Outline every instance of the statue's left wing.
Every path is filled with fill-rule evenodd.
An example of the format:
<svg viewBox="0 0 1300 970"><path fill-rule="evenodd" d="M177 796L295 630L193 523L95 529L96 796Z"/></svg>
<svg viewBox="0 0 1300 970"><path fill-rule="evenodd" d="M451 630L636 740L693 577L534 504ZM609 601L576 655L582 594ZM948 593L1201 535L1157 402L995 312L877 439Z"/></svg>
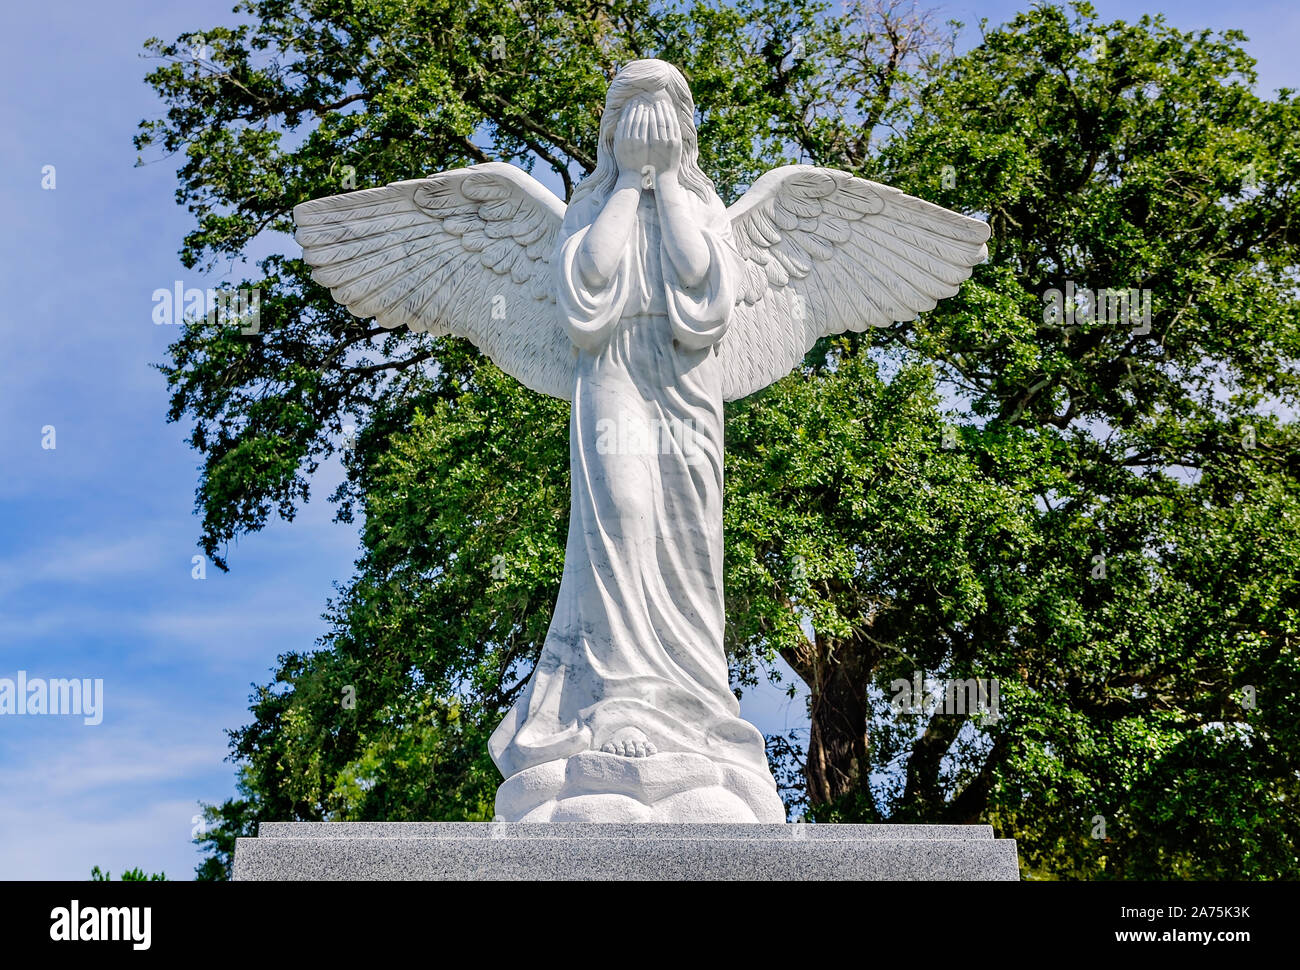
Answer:
<svg viewBox="0 0 1300 970"><path fill-rule="evenodd" d="M734 243L741 260L737 300L726 332L718 344L725 400L736 400L771 384L795 368L819 337L910 320L958 291L974 266L985 259L989 226L886 186L836 170L796 165L775 169L761 176L744 196L728 209Z"/></svg>
<svg viewBox="0 0 1300 970"><path fill-rule="evenodd" d="M564 203L527 173L504 163L486 163L418 179L306 202L295 207L296 237L315 278L357 317L375 318L380 325L466 337L506 372L534 390L568 400L572 394L574 355L556 308L551 262L565 210Z"/></svg>

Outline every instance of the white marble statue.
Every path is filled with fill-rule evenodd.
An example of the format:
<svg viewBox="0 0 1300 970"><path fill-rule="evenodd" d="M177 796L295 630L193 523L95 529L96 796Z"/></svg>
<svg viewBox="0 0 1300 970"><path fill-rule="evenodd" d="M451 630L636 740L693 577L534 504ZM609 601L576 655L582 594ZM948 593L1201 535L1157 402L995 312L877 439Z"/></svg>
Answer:
<svg viewBox="0 0 1300 970"><path fill-rule="evenodd" d="M564 573L551 626L531 680L490 740L491 754L506 779L497 793L497 814L508 821L780 822L785 818L758 730L740 717L723 650L722 404L757 391L792 371L819 337L912 319L953 294L986 253L987 225L841 171L794 165L771 170L728 209L698 166L693 99L680 71L661 60L628 63L611 84L600 123L597 169L578 186L568 207L517 167L495 162L304 203L294 209L298 239L315 278L354 314L389 326L463 336L528 387L572 402L570 437L572 500Z"/></svg>

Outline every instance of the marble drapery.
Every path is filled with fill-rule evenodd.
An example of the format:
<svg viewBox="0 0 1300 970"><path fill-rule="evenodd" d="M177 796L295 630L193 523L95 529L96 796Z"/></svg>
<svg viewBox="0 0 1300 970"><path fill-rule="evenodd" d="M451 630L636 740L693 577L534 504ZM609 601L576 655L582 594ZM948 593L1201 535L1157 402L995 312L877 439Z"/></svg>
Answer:
<svg viewBox="0 0 1300 970"><path fill-rule="evenodd" d="M623 728L636 727L658 751L650 760L683 755L701 756L724 770L718 777L742 777L741 807L730 801L717 820L784 820L759 731L740 717L724 654L722 504L723 438L721 379L715 345L725 331L735 296L735 259L724 212L698 203L700 224L710 259L708 272L697 287L683 286L662 247L653 194L643 193L628 244L608 285L594 293L582 282L576 257L596 213L564 238L559 248L558 303L577 354L570 431L572 499L564 572L553 618L538 664L525 691L490 739L491 754L507 780L532 771L546 796L560 797L563 761L596 750ZM535 793L521 804L498 797L498 809L513 815L541 800L541 817L553 817L551 800Z"/></svg>

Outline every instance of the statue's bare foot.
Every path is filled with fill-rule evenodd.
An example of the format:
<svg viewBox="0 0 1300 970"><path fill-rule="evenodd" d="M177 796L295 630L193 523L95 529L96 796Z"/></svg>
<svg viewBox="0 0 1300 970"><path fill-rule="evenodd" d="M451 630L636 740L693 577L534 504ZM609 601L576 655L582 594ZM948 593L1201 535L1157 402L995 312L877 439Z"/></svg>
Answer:
<svg viewBox="0 0 1300 970"><path fill-rule="evenodd" d="M625 727L616 731L611 738L601 748L602 752L628 757L647 757L655 754L657 750L654 744L648 740L645 734L635 727Z"/></svg>

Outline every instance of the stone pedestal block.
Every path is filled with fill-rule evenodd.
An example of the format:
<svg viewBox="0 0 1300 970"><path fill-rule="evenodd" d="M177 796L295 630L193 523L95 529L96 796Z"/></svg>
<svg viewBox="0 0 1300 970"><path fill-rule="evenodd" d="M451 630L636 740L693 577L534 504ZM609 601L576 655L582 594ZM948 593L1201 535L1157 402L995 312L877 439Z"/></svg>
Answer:
<svg viewBox="0 0 1300 970"><path fill-rule="evenodd" d="M995 839L990 826L785 824L523 823L261 823L258 837L237 840L233 878L244 880L1017 880L1018 868L1015 840Z"/></svg>

